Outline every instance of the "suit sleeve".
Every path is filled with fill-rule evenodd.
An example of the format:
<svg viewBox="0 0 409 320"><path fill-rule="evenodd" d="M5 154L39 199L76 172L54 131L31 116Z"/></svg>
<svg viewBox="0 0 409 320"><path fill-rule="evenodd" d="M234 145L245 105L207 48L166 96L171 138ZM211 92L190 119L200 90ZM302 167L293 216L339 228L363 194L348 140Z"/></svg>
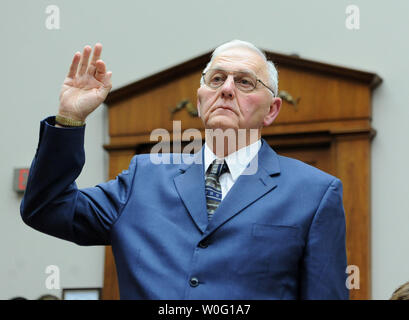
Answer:
<svg viewBox="0 0 409 320"><path fill-rule="evenodd" d="M301 268L300 299L349 299L349 292L346 286L346 269L347 265L346 250L346 228L345 217L342 200L342 185L340 179L335 179L329 186L320 203L309 230L304 256Z"/></svg>
<svg viewBox="0 0 409 320"><path fill-rule="evenodd" d="M79 175L85 162L84 141L85 127L73 128L58 128L54 126L55 118L51 117L41 121L39 144L30 168L26 190L20 206L20 211L23 221L28 225L41 232L82 245L110 245L110 230L120 215L130 195L136 162L136 157L133 158L128 170L124 171L113 180L98 185L92 188L78 189L75 180Z"/></svg>

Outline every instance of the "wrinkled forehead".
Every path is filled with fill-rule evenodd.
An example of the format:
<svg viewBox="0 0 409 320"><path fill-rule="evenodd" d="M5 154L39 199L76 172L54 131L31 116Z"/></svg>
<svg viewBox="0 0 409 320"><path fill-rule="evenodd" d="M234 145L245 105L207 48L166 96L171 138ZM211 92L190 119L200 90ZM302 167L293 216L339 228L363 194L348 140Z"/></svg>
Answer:
<svg viewBox="0 0 409 320"><path fill-rule="evenodd" d="M215 68L230 71L251 72L263 80L267 80L268 76L267 63L259 54L252 50L248 48L236 47L238 48L230 48L223 51L213 58L210 68Z"/></svg>

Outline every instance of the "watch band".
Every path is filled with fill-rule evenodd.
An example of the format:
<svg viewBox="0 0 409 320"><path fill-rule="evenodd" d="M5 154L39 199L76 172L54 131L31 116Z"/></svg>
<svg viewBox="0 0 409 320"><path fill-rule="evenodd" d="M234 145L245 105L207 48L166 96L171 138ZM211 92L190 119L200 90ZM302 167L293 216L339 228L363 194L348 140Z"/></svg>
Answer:
<svg viewBox="0 0 409 320"><path fill-rule="evenodd" d="M55 120L56 123L62 126L69 127L78 127L83 126L85 125L85 121L70 119L72 118L68 118L58 115L56 115Z"/></svg>

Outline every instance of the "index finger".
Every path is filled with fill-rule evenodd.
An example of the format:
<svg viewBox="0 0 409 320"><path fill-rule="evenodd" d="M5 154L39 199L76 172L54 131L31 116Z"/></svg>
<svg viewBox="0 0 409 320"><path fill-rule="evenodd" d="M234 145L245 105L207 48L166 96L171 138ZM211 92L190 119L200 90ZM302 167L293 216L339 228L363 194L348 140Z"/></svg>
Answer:
<svg viewBox="0 0 409 320"><path fill-rule="evenodd" d="M81 54L80 52L76 52L74 56L67 76L69 78L74 78L76 74L78 66L80 60Z"/></svg>

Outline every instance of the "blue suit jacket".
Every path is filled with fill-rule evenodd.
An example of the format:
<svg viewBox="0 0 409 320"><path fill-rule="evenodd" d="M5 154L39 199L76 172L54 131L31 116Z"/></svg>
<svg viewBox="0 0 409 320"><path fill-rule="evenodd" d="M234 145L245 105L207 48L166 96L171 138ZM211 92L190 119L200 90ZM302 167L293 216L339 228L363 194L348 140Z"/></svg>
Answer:
<svg viewBox="0 0 409 320"><path fill-rule="evenodd" d="M346 274L345 221L342 200L342 187L339 180L299 161L277 155L264 140L258 155L258 169L255 174L240 176L215 213L209 224L207 220L203 164L178 164L156 165L151 162L149 155L134 155L128 170L124 171L114 180L89 188L78 190L74 181L80 173L85 161L83 145L84 128L57 128L53 126L55 118L51 117L41 122L39 145L31 167L26 191L21 206L21 214L25 223L42 232L83 245L112 245L117 268L121 299L347 299Z"/></svg>

